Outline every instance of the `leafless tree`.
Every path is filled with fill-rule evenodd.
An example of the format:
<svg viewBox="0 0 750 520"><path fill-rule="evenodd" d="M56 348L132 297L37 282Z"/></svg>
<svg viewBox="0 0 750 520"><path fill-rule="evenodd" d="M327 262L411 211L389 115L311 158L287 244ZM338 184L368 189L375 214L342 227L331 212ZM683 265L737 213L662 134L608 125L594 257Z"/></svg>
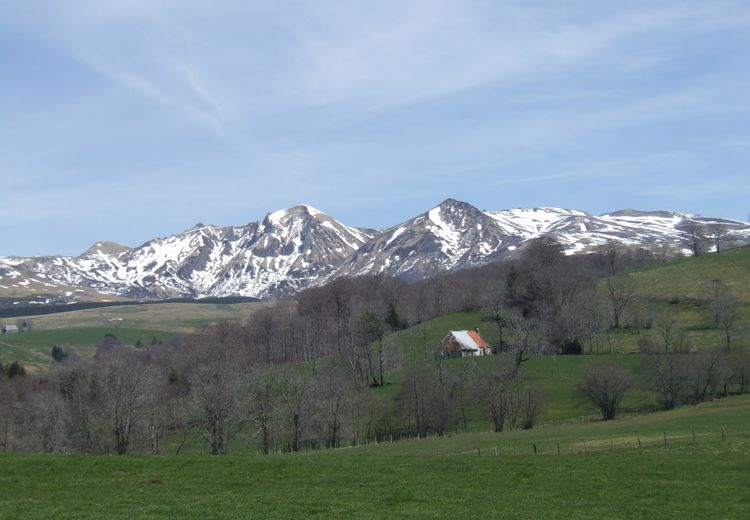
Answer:
<svg viewBox="0 0 750 520"><path fill-rule="evenodd" d="M631 387L633 382L632 376L618 365L610 361L598 362L594 361L587 364L583 367L576 391L581 398L597 407L604 421L614 419L624 396Z"/></svg>
<svg viewBox="0 0 750 520"><path fill-rule="evenodd" d="M255 425L260 436L260 445L262 453L267 454L271 452L272 438L277 406L276 385L276 377L272 369L265 367L255 369L250 376L247 384L249 397L248 401L250 421Z"/></svg>
<svg viewBox="0 0 750 520"><path fill-rule="evenodd" d="M313 385L311 376L301 371L296 367L286 367L281 370L280 396L281 404L282 427L288 432L288 443L289 451L295 452L301 450L303 442L307 439L309 427L312 422L314 413L314 404Z"/></svg>
<svg viewBox="0 0 750 520"><path fill-rule="evenodd" d="M739 393L743 394L747 393L750 385L750 352L748 352L747 348L739 348L732 351L729 356L729 363L734 368L735 382Z"/></svg>
<svg viewBox="0 0 750 520"><path fill-rule="evenodd" d="M707 234L713 243L716 253L720 253L724 246L731 244L731 231L725 222L714 222L707 225L706 228Z"/></svg>
<svg viewBox="0 0 750 520"><path fill-rule="evenodd" d="M234 368L219 356L210 356L197 365L189 376L190 387L193 404L194 419L209 447L211 454L216 455L227 453L230 440L240 431L245 422L240 396L242 395L240 379Z"/></svg>
<svg viewBox="0 0 750 520"><path fill-rule="evenodd" d="M81 363L67 367L61 367L50 375L58 386L65 403L65 416L66 442L74 451L91 452L102 451L102 441L99 434L100 430L98 418L101 414L103 388L100 380L95 376L93 368L88 364Z"/></svg>
<svg viewBox="0 0 750 520"><path fill-rule="evenodd" d="M483 292L483 308L488 317L495 325L497 329L497 336L498 340L497 347L501 352L504 348L504 340L503 333L506 323L507 304L505 283L498 280L490 280Z"/></svg>
<svg viewBox="0 0 750 520"><path fill-rule="evenodd" d="M709 390L715 390L720 383L720 372L724 350L719 348L707 348L694 355L688 357L687 378L687 389L686 402L700 402L706 399L709 395Z"/></svg>
<svg viewBox="0 0 750 520"><path fill-rule="evenodd" d="M106 362L102 376L104 392L102 398L104 415L109 423L114 440L115 451L119 454L127 453L131 440L131 435L136 427L140 412L146 399L144 369L134 352L120 352L115 354Z"/></svg>
<svg viewBox="0 0 750 520"><path fill-rule="evenodd" d="M715 280L710 284L710 295L707 302L713 320L714 326L720 329L724 334L724 339L727 350L732 346L732 333L740 317L740 305L736 298L733 296L728 287L719 281Z"/></svg>
<svg viewBox="0 0 750 520"><path fill-rule="evenodd" d="M416 365L407 369L404 374L401 390L396 397L397 408L406 423L406 429L409 434L424 436L429 430L431 402L434 385L430 372L424 365Z"/></svg>
<svg viewBox="0 0 750 520"><path fill-rule="evenodd" d="M507 388L505 392L505 398L508 421L509 428L513 430L520 428L525 429L531 429L535 424L541 410L541 392L537 386L526 381L521 377L516 377Z"/></svg>
<svg viewBox="0 0 750 520"><path fill-rule="evenodd" d="M599 270L604 276L615 276L620 270L621 258L626 254L626 248L622 243L614 241L609 241L604 244L597 246L596 251L596 258Z"/></svg>
<svg viewBox="0 0 750 520"><path fill-rule="evenodd" d="M549 351L549 346L546 342L539 322L534 319L527 319L516 313L509 315L509 329L511 334L511 338L508 344L508 351L513 363L513 376L516 377L522 364L536 355Z"/></svg>
<svg viewBox="0 0 750 520"><path fill-rule="evenodd" d="M30 416L31 435L35 438L37 446L45 453L50 453L58 450L64 438L64 403L58 392L53 388L40 388L33 394L28 407L28 412Z"/></svg>
<svg viewBox="0 0 750 520"><path fill-rule="evenodd" d="M613 319L613 329L621 328L622 324L621 319L624 312L627 308L635 292L635 284L632 278L626 274L614 276L606 279L605 285L609 298Z"/></svg>
<svg viewBox="0 0 750 520"><path fill-rule="evenodd" d="M691 349L690 339L685 329L680 324L678 320L670 310L666 309L658 312L654 322L654 329L658 335L664 353L688 353Z"/></svg>
<svg viewBox="0 0 750 520"><path fill-rule="evenodd" d="M487 408L495 432L502 432L505 424L508 412L507 405L507 392L513 380L512 371L512 367L501 362L496 368L482 373L479 395L480 400L484 402Z"/></svg>
<svg viewBox="0 0 750 520"><path fill-rule="evenodd" d="M339 447L344 433L344 429L351 411L349 406L351 395L355 390L349 377L339 369L333 366L327 366L318 372L315 391L315 402L317 406L317 414L321 427L321 432L327 447L332 448Z"/></svg>
<svg viewBox="0 0 750 520"><path fill-rule="evenodd" d="M680 396L685 392L687 373L687 356L683 354L662 354L659 346L643 337L639 343L640 352L644 355L645 361L642 370L647 386L651 388L656 392L658 400L666 410L673 409L676 405Z"/></svg>
<svg viewBox="0 0 750 520"><path fill-rule="evenodd" d="M698 256L704 252L706 244L705 229L703 224L693 219L685 218L676 226L683 232L685 244L690 249L694 256Z"/></svg>

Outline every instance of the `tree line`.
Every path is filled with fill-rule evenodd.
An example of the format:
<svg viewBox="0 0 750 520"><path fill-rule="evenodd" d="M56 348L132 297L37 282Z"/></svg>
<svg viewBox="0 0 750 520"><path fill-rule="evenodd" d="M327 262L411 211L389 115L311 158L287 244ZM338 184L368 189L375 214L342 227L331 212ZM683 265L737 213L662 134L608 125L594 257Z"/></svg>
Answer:
<svg viewBox="0 0 750 520"><path fill-rule="evenodd" d="M626 327L644 330L641 346L649 361L648 376L657 390L670 361L679 366L674 402L690 402L746 388L746 369L729 373L723 367L745 367L735 346L736 303L720 281L709 288L704 304L711 309L718 327L726 325L726 347L688 356L684 332L651 301L638 300L628 270L664 260L664 254L612 243L601 246L591 255L567 257L558 241L546 237L530 242L516 260L462 271L411 284L380 275L338 280L261 308L243 320L221 322L194 336L180 336L169 342L136 348L122 346L113 335L104 339L92 359L81 359L73 349L56 346L51 353L56 361L47 373L35 375L5 372L0 377L0 449L102 453L163 453L166 442L178 452L200 440L212 454L222 454L237 444L252 445L264 453L333 447L404 436L413 437L470 430L471 421L487 421L495 431L534 427L543 405L542 391L524 375L523 364L534 355L606 352L605 338ZM471 361L456 363L437 361L425 335L412 356L386 347L387 335L446 313L482 308L497 353L503 354L490 370L481 370ZM617 369L596 366L581 374L581 395L616 376ZM402 381L396 392L371 391L389 384L389 375L400 369ZM619 386L627 389L631 384L626 376ZM615 415L615 411L602 412L605 419Z"/></svg>

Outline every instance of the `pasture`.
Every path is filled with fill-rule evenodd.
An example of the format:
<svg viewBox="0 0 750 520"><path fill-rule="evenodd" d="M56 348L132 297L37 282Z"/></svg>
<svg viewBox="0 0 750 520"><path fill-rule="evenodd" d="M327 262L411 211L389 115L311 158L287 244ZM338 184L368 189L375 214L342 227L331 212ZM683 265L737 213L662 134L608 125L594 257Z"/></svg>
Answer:
<svg viewBox="0 0 750 520"><path fill-rule="evenodd" d="M693 518L746 518L750 513L750 471L750 399L746 396L614 421L544 427L528 431L469 434L300 453L263 456L251 452L215 457L198 455L172 456L125 456L0 454L0 516L10 518L481 518L503 517L536 518L622 518L626 517Z"/></svg>
<svg viewBox="0 0 750 520"><path fill-rule="evenodd" d="M0 335L0 362L5 363L19 360L31 371L43 370L51 364L50 352L53 345L73 348L80 356L85 357L92 355L107 333L113 334L125 345L134 346L138 344L146 346L156 342L169 340L177 334L189 334L198 332L204 327L222 320L239 320L247 317L263 304L255 303L221 304L166 303L116 306L27 317L32 323L32 331ZM0 319L7 323L17 323L24 317ZM111 322L111 318L122 321Z"/></svg>

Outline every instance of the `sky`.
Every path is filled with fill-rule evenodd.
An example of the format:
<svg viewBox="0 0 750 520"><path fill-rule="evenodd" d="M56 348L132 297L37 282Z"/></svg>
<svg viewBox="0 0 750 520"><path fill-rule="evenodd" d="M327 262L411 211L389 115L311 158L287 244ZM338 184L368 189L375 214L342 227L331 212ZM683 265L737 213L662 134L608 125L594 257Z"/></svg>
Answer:
<svg viewBox="0 0 750 520"><path fill-rule="evenodd" d="M513 1L337 1L47 0L43 2L0 0L0 255L80 254L96 241L113 241L132 246L189 228L196 224L243 225L278 209L306 202L349 225L386 228L412 217L451 197L485 209L550 206L579 209L598 214L623 208L673 210L744 220L750 218L750 3L745 0Z"/></svg>

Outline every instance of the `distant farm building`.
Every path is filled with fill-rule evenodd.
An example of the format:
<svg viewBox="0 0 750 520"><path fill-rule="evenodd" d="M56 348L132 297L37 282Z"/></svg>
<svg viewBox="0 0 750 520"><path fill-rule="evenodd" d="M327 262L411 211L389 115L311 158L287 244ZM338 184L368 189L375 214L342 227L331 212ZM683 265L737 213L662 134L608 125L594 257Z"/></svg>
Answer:
<svg viewBox="0 0 750 520"><path fill-rule="evenodd" d="M450 331L441 341L436 350L436 357L440 358L459 357L477 356L488 355L492 353L491 346L481 336L478 329L468 330Z"/></svg>
<svg viewBox="0 0 750 520"><path fill-rule="evenodd" d="M2 331L4 334L11 333L15 333L19 332L19 330L18 326L14 325L7 325L3 326Z"/></svg>

